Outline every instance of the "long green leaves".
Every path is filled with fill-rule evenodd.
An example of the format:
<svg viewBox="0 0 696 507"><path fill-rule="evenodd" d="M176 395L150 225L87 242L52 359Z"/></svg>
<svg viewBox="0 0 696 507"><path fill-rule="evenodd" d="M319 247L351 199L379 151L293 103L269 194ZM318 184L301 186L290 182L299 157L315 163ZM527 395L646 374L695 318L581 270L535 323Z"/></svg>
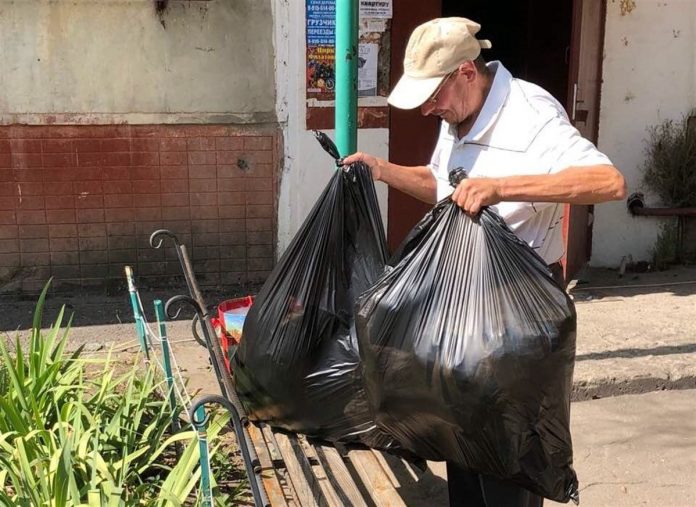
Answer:
<svg viewBox="0 0 696 507"><path fill-rule="evenodd" d="M65 352L69 326L63 330L63 309L53 325L45 334L40 330L47 287L39 297L29 340L25 347L17 337L11 350L5 339L0 338L0 472L0 505L105 507L125 505L182 505L190 498L199 474L197 442L193 430L170 435L172 415L167 398L159 393L167 391L152 368L140 374L141 366L124 367L108 357L99 369L96 361L82 358L79 351L71 355ZM226 420L218 416L207 435L213 442ZM179 441L188 444L181 457L177 458L174 447Z"/></svg>

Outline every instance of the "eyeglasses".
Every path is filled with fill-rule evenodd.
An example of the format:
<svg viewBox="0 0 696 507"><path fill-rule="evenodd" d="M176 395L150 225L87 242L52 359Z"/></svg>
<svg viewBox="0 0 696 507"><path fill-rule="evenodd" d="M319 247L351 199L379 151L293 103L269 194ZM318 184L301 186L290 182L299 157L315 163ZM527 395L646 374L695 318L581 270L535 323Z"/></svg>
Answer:
<svg viewBox="0 0 696 507"><path fill-rule="evenodd" d="M432 105L436 104L438 100L438 96L443 88L448 79L456 72L456 68L455 70L446 75L442 80L436 89L427 100L426 102Z"/></svg>

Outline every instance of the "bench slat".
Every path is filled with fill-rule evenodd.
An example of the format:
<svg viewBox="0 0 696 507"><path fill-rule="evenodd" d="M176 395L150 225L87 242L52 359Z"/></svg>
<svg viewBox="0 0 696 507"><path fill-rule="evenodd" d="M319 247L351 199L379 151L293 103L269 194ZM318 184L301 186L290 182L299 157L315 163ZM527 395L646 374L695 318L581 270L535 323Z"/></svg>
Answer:
<svg viewBox="0 0 696 507"><path fill-rule="evenodd" d="M368 507L362 496L342 458L335 447L315 445L315 449L319 459L327 471L328 477L342 501L344 505L356 507Z"/></svg>
<svg viewBox="0 0 696 507"><path fill-rule="evenodd" d="M278 445L278 448L282 456L299 503L303 507L318 507L315 498L324 497L311 469L311 466L304 455L298 457L297 450L301 451L294 435L288 435L281 433L275 433L274 436ZM294 445L291 440L295 440Z"/></svg>
<svg viewBox="0 0 696 507"><path fill-rule="evenodd" d="M348 457L365 485L367 490L371 492L373 500L378 507L406 507L406 505L401 497L395 489L394 485L371 450L357 450L356 449L348 451Z"/></svg>
<svg viewBox="0 0 696 507"><path fill-rule="evenodd" d="M396 489L397 488L413 485L419 481L423 474L422 472L418 470L402 459L396 456L374 450L371 451Z"/></svg>
<svg viewBox="0 0 696 507"><path fill-rule="evenodd" d="M259 427L252 424L248 430L259 457L263 482L272 507L340 507L344 506L359 507L407 507L397 489L412 486L419 481L421 474L398 457L385 455L377 451L361 449L351 449L344 459L334 446L308 442L305 436L274 431L266 425Z"/></svg>
<svg viewBox="0 0 696 507"><path fill-rule="evenodd" d="M268 425L264 424L260 426L263 435L277 476L284 494L288 507L301 507L304 505L297 492L293 483L290 471L281 453L279 444L273 431Z"/></svg>
<svg viewBox="0 0 696 507"><path fill-rule="evenodd" d="M323 493L325 503L321 506L332 507L342 506L343 504L339 496L336 492L323 467L313 446L307 441L305 437L298 435L298 440L300 443L304 454L309 459L310 463L313 463L312 470Z"/></svg>
<svg viewBox="0 0 696 507"><path fill-rule="evenodd" d="M260 429L253 423L248 425L248 429L250 436L258 455L261 468L261 473L263 484L272 507L288 507L283 490L272 462L266 442Z"/></svg>

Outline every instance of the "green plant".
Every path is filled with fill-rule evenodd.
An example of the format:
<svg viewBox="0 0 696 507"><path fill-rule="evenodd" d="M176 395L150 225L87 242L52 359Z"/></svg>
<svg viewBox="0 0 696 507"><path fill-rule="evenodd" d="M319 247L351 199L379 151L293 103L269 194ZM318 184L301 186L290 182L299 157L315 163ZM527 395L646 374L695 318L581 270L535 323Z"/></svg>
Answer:
<svg viewBox="0 0 696 507"><path fill-rule="evenodd" d="M665 270L671 265L679 261L679 229L677 224L673 221L662 225L653 250L653 261L654 269L659 270Z"/></svg>
<svg viewBox="0 0 696 507"><path fill-rule="evenodd" d="M696 207L696 133L690 125L689 117L679 122L667 120L658 125L648 129L649 135L645 152L646 157L643 167L643 183L657 194L665 205L672 207Z"/></svg>
<svg viewBox="0 0 696 507"><path fill-rule="evenodd" d="M200 474L198 462L198 444L193 430L170 435L172 412L165 397L160 395L161 385L152 368L141 375L136 365L120 376L114 373L114 363L110 357L104 360L100 374L91 381L88 368L99 362L82 358L79 351L69 355L65 350L69 328L61 329L63 309L46 336L41 333L42 312L48 285L38 300L29 343L24 350L18 337L11 353L4 339L0 339L0 359L4 367L0 376L0 505L43 506L181 505L189 501ZM216 417L208 430L208 437L214 446L227 418L221 415ZM188 444L179 459L174 453L177 441Z"/></svg>
<svg viewBox="0 0 696 507"><path fill-rule="evenodd" d="M9 378L6 365L4 363L0 363L0 395L4 394L9 388Z"/></svg>

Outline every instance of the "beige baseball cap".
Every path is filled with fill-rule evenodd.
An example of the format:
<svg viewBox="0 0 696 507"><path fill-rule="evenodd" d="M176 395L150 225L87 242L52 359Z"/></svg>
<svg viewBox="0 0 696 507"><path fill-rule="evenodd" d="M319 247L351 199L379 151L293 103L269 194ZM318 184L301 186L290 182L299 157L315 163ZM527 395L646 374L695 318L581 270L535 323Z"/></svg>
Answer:
<svg viewBox="0 0 696 507"><path fill-rule="evenodd" d="M444 77L453 71L464 61L477 59L482 48L491 48L490 41L476 39L475 34L482 28L478 23L462 17L447 17L434 19L418 26L411 35L406 48L404 60L404 73L388 98L389 104L400 109L413 109L423 104L437 88Z"/></svg>

